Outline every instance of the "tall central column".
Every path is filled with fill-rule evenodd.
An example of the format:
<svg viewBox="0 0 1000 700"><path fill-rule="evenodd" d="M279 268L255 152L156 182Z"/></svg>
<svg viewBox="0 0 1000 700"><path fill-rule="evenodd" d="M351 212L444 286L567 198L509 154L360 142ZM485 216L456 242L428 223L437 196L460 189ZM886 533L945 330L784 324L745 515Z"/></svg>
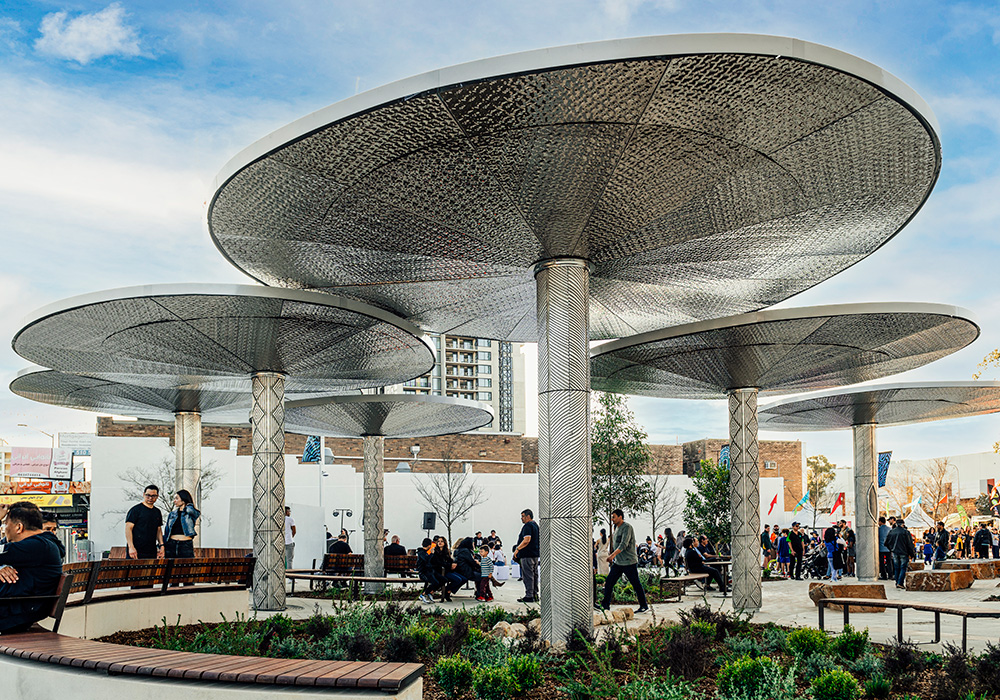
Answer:
<svg viewBox="0 0 1000 700"><path fill-rule="evenodd" d="M539 520L541 541L540 580L542 636L554 643L562 643L573 628L592 626L592 565L591 462L589 416L590 381L589 358L589 263L579 259L556 259L539 263L535 269L537 302L538 346L539 437L538 444Z"/></svg>
<svg viewBox="0 0 1000 700"><path fill-rule="evenodd" d="M272 372L259 372L252 376L253 404L250 417L252 434L253 466L253 542L256 564L253 576L253 607L258 610L285 610L284 517L285 486L284 478L284 375Z"/></svg>
<svg viewBox="0 0 1000 700"><path fill-rule="evenodd" d="M876 439L876 425L870 423L853 426L855 519L856 548L856 572L858 581L873 581L877 578L879 550L878 541L877 462Z"/></svg>
<svg viewBox="0 0 1000 700"><path fill-rule="evenodd" d="M759 466L757 408L758 389L735 389L729 393L730 459L730 503L732 527L731 534L733 588L732 593L734 610L756 611L761 608L762 595L761 588L759 533L760 529Z"/></svg>
<svg viewBox="0 0 1000 700"><path fill-rule="evenodd" d="M384 436L363 436L364 530L364 555L365 576L383 578L385 573L383 547L384 509L383 505L384 463ZM378 593L384 588L383 584L369 582L365 584L366 593Z"/></svg>
<svg viewBox="0 0 1000 700"><path fill-rule="evenodd" d="M185 489L191 493L197 506L201 508L201 500L199 491L201 471L201 448L202 434L200 412L176 412L175 417L175 432L174 436L175 458L175 491Z"/></svg>

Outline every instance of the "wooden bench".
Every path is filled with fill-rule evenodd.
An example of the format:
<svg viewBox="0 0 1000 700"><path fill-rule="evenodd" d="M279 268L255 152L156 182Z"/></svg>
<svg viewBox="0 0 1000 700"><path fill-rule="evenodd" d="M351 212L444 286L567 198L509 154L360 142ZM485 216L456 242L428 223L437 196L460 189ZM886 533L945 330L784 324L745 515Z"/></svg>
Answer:
<svg viewBox="0 0 1000 700"><path fill-rule="evenodd" d="M28 632L21 634L0 636L0 653L10 657L119 675L141 676L248 685L286 685L303 687L372 689L388 692L398 692L420 679L424 671L423 664L409 663L329 661L207 654L146 648L84 640L48 632Z"/></svg>
<svg viewBox="0 0 1000 700"><path fill-rule="evenodd" d="M385 574L396 574L402 577L416 577L417 559L417 555L389 555L385 557Z"/></svg>
<svg viewBox="0 0 1000 700"><path fill-rule="evenodd" d="M704 581L708 579L710 575L703 573L695 573L672 577L662 577L660 580L660 586L662 594L666 596L676 596L678 600L685 594L687 586L691 583L698 582L704 585Z"/></svg>
<svg viewBox="0 0 1000 700"><path fill-rule="evenodd" d="M962 651L967 651L967 622L969 618L1000 618L1000 609L983 608L972 606L948 606L897 600L842 598L826 598L818 601L819 619L819 628L824 631L824 610L827 605L843 605L844 627L849 625L850 605L863 605L868 607L892 608L897 610L897 639L903 641L903 610L908 609L933 613L935 622L935 636L932 641L922 643L940 643L941 637L940 615L945 614L962 616Z"/></svg>
<svg viewBox="0 0 1000 700"><path fill-rule="evenodd" d="M194 548L194 558L198 559L205 558L233 558L250 556L253 554L252 549L244 548ZM117 546L111 548L106 559L127 559L127 548L124 546Z"/></svg>
<svg viewBox="0 0 1000 700"><path fill-rule="evenodd" d="M329 583L349 583L353 600L359 600L361 583L402 584L420 584L424 583L418 578L349 576L318 573L297 570L286 572L285 576L292 584L290 593L294 596L295 580L310 581L310 588L316 583L321 582L325 585Z"/></svg>
<svg viewBox="0 0 1000 700"><path fill-rule="evenodd" d="M71 590L74 574L64 572L59 578L54 594L45 596L20 596L0 598L1 603L43 603L35 622L50 618L54 619L53 628L54 633L58 631Z"/></svg>

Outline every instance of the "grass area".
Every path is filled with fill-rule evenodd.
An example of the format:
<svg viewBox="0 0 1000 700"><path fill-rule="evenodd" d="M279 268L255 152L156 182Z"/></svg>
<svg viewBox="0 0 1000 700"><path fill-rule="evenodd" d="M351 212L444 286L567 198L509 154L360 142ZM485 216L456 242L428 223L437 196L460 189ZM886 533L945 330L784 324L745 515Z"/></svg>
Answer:
<svg viewBox="0 0 1000 700"><path fill-rule="evenodd" d="M954 647L941 654L926 653L909 644L875 645L864 631L851 630L833 637L815 629L753 624L749 618L720 612L703 605L681 612L681 623L655 626L634 636L621 626L611 627L598 643L589 630L575 630L557 654L539 640L535 609L519 614L485 604L448 612L392 599L385 604L336 602L333 612L296 621L281 615L184 626L169 625L106 637L102 641L199 652L293 658L372 661L416 661L427 665L423 697L432 699L487 700L562 698L572 700L859 700L869 698L896 700L980 700L998 697L1000 689L1000 646L989 645L983 654L967 656ZM497 638L490 631L500 622L526 624L527 634L514 640Z"/></svg>

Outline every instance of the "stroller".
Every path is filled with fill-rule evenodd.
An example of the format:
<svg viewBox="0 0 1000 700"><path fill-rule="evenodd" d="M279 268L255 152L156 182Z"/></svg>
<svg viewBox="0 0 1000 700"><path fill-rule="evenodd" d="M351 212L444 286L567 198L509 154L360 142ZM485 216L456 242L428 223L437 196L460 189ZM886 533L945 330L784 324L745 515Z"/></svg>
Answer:
<svg viewBox="0 0 1000 700"><path fill-rule="evenodd" d="M803 576L808 578L819 579L826 577L829 571L829 567L825 548L816 546L806 553L803 560Z"/></svg>

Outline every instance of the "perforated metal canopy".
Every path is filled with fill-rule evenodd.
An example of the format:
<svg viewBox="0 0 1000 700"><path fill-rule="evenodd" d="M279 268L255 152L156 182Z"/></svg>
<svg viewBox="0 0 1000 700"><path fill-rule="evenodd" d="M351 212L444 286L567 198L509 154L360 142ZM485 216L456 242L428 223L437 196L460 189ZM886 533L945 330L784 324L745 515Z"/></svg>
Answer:
<svg viewBox="0 0 1000 700"><path fill-rule="evenodd" d="M260 371L286 374L286 392L333 392L394 384L422 375L434 366L430 343L412 324L366 304L321 293L234 285L158 285L106 291L62 301L37 311L14 338L13 347L19 355L46 367L120 383L164 389L250 392L250 376Z"/></svg>
<svg viewBox="0 0 1000 700"><path fill-rule="evenodd" d="M475 401L446 397L430 396L377 394L371 395L296 400L287 402L285 409L286 430L303 434L333 437L356 437L373 436L414 438L467 432L489 424L493 419L493 412L489 405Z"/></svg>
<svg viewBox="0 0 1000 700"><path fill-rule="evenodd" d="M952 306L916 303L865 303L763 311L664 329L600 345L591 351L592 386L595 390L670 398L724 398L731 389L757 388L763 393L783 393L818 389L873 380L919 367L963 348L977 338L980 330L970 311Z"/></svg>
<svg viewBox="0 0 1000 700"><path fill-rule="evenodd" d="M759 408L759 429L781 431L807 430L812 431L844 429L871 423L884 426L909 424L951 418L968 417L1000 412L1000 381L977 381L973 382L942 382L902 383L825 392L799 398L775 402Z"/></svg>
<svg viewBox="0 0 1000 700"><path fill-rule="evenodd" d="M900 230L925 201L938 175L941 154L929 108L908 86L870 63L829 48L781 37L706 34L639 38L532 51L441 69L352 97L283 127L236 156L220 174L207 217L215 244L237 267L267 285L324 290L369 301L433 330L520 341L536 340L534 265L549 258L574 257L590 260L590 333L593 338L621 337L672 325L764 308L815 285L869 255Z"/></svg>

